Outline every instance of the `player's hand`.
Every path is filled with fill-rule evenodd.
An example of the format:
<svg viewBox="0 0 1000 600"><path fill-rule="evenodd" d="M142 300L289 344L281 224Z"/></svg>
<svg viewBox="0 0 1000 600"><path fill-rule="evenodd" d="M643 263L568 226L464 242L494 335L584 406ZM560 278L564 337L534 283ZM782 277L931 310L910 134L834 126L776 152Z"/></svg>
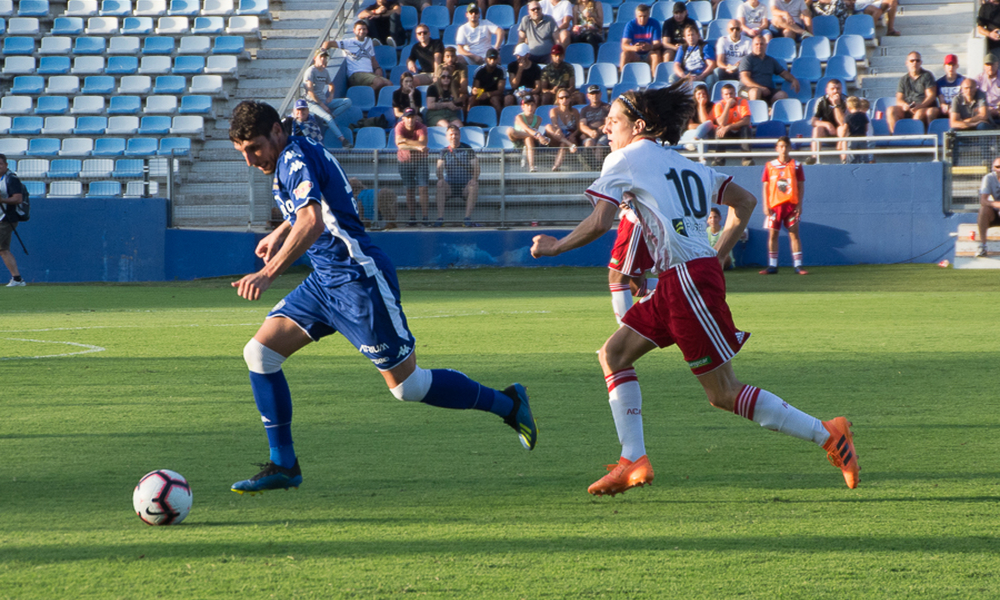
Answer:
<svg viewBox="0 0 1000 600"><path fill-rule="evenodd" d="M272 282L270 278L260 272L247 275L238 281L231 283L232 287L237 288L238 295L248 300L258 300L261 296L270 286Z"/></svg>
<svg viewBox="0 0 1000 600"><path fill-rule="evenodd" d="M258 244L255 250L255 255L262 259L266 265L279 248L279 244L268 235L263 238Z"/></svg>
<svg viewBox="0 0 1000 600"><path fill-rule="evenodd" d="M533 258L538 258L544 256L555 256L559 253L555 250L558 242L557 238L547 235L542 234L533 237L533 243L531 247L530 252Z"/></svg>

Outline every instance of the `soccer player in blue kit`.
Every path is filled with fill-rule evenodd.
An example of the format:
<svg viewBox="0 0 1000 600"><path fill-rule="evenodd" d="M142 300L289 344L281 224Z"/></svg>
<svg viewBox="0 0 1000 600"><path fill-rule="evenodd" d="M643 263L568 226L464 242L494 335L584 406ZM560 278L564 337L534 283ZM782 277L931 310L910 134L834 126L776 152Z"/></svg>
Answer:
<svg viewBox="0 0 1000 600"><path fill-rule="evenodd" d="M285 221L259 242L254 253L265 261L264 268L233 283L242 298L257 301L279 275L305 253L311 261L314 271L271 310L261 327L243 349L254 397L266 430L271 456L258 475L232 484L232 490L241 494L299 486L303 480L291 437L292 405L290 393L281 365L292 353L325 336L339 332L378 368L394 396L399 400L419 402L443 408L484 410L498 415L518 433L521 442L529 451L536 445L537 429L524 386L516 383L501 391L487 387L454 370L424 370L417 365L414 340L401 307L397 277L390 259L370 240L361 223L348 179L337 160L321 146L308 138L287 135L273 106L244 100L233 111L229 133L235 148L241 152L249 165L274 176L274 196Z"/></svg>

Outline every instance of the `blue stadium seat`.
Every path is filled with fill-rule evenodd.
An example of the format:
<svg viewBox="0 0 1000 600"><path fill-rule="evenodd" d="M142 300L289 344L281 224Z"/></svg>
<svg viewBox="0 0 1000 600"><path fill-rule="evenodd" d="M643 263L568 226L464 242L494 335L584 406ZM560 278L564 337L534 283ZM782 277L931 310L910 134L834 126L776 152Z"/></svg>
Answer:
<svg viewBox="0 0 1000 600"><path fill-rule="evenodd" d="M42 115L60 115L69 113L69 101L68 97L62 96L40 96L36 104L35 114Z"/></svg>
<svg viewBox="0 0 1000 600"><path fill-rule="evenodd" d="M355 123L365 116L360 109L354 106L353 105L335 118L336 122L342 131L349 129L350 125Z"/></svg>
<svg viewBox="0 0 1000 600"><path fill-rule="evenodd" d="M20 0L17 13L18 17L48 17L50 8L48 0Z"/></svg>
<svg viewBox="0 0 1000 600"><path fill-rule="evenodd" d="M843 35L848 35L853 34L861 36L865 40L875 40L875 25L872 16L867 14L862 13L848 16L845 22L843 30Z"/></svg>
<svg viewBox="0 0 1000 600"><path fill-rule="evenodd" d="M153 33L154 29L153 21L151 17L126 17L123 21L121 32L124 35L148 35Z"/></svg>
<svg viewBox="0 0 1000 600"><path fill-rule="evenodd" d="M193 56L183 55L175 58L173 67L171 71L173 74L188 75L200 74L205 70L205 56Z"/></svg>
<svg viewBox="0 0 1000 600"><path fill-rule="evenodd" d="M111 177L118 179L130 179L143 177L145 161L142 159L116 159L115 164Z"/></svg>
<svg viewBox="0 0 1000 600"><path fill-rule="evenodd" d="M852 57L846 56L833 56L828 60L824 76L827 77L835 77L847 82L854 82L857 77L857 66L856 62Z"/></svg>
<svg viewBox="0 0 1000 600"><path fill-rule="evenodd" d="M138 96L111 96L107 112L110 115L134 115L139 113L141 109L141 98Z"/></svg>
<svg viewBox="0 0 1000 600"><path fill-rule="evenodd" d="M199 95L187 95L182 97L178 111L179 114L209 115L214 115L211 96Z"/></svg>
<svg viewBox="0 0 1000 600"><path fill-rule="evenodd" d="M29 140L27 155L35 156L58 156L60 145L60 141L55 138L35 138Z"/></svg>
<svg viewBox="0 0 1000 600"><path fill-rule="evenodd" d="M856 34L845 34L837 38L834 47L833 56L849 56L858 61L865 62L867 58L864 38Z"/></svg>
<svg viewBox="0 0 1000 600"><path fill-rule="evenodd" d="M652 82L652 78L649 65L644 62L627 63L621 71L619 84L630 84L635 88L644 87Z"/></svg>
<svg viewBox="0 0 1000 600"><path fill-rule="evenodd" d="M375 56L379 65L384 71L388 71L397 64L396 48L394 46L384 45L379 46L375 46Z"/></svg>
<svg viewBox="0 0 1000 600"><path fill-rule="evenodd" d="M443 29L441 36L441 40L446 46L451 45L456 45L457 41L457 32L460 27L459 25L451 25Z"/></svg>
<svg viewBox="0 0 1000 600"><path fill-rule="evenodd" d="M7 37L3 40L2 51L3 55L25 55L30 56L34 54L35 50L35 42L34 38L28 37Z"/></svg>
<svg viewBox="0 0 1000 600"><path fill-rule="evenodd" d="M772 108L772 120L781 122L787 125L803 118L803 109L802 104L799 100L791 98L787 98L774 101Z"/></svg>
<svg viewBox="0 0 1000 600"><path fill-rule="evenodd" d="M589 69L586 85L599 85L605 88L610 88L618 83L618 77L617 66L609 63L597 62Z"/></svg>
<svg viewBox="0 0 1000 600"><path fill-rule="evenodd" d="M708 28L705 37L706 41L713 45L717 42L718 39L727 35L728 31L728 20L720 19L715 19L708 24Z"/></svg>
<svg viewBox="0 0 1000 600"><path fill-rule="evenodd" d="M511 127L514 125L516 116L522 112L521 107L516 105L514 106L508 106L503 108L499 119L499 126Z"/></svg>
<svg viewBox="0 0 1000 600"><path fill-rule="evenodd" d="M616 43L620 49L620 45L624 30L627 23L625 22L616 21L608 27L607 43ZM597 58L600 62L600 57Z"/></svg>
<svg viewBox="0 0 1000 600"><path fill-rule="evenodd" d="M378 99L375 106L380 107L392 107L392 97L395 91L401 88L397 85L391 85L381 88L378 95Z"/></svg>
<svg viewBox="0 0 1000 600"><path fill-rule="evenodd" d="M253 15L270 20L269 11L269 5L268 0L239 0L239 2L235 13L242 16Z"/></svg>
<svg viewBox="0 0 1000 600"><path fill-rule="evenodd" d="M943 145L944 141L943 137L946 132L950 130L950 122L948 118L939 118L931 121L927 128L927 133L936 135L938 139L938 143L939 147ZM929 141L924 144L927 145L933 145Z"/></svg>
<svg viewBox="0 0 1000 600"><path fill-rule="evenodd" d="M491 106L475 106L470 109L468 114L466 117L466 122L471 123L475 123L485 125L488 129L497 126L498 122L496 113Z"/></svg>
<svg viewBox="0 0 1000 600"><path fill-rule="evenodd" d="M474 126L466 126L461 128L460 133L460 141L467 144L475 149L480 149L486 146L486 138L484 130L482 128Z"/></svg>
<svg viewBox="0 0 1000 600"><path fill-rule="evenodd" d="M156 153L159 156L174 156L189 155L191 151L191 140L187 138L171 137L160 138L158 149Z"/></svg>
<svg viewBox="0 0 1000 600"><path fill-rule="evenodd" d="M106 49L106 39L102 37L79 37L75 40L72 52L75 55L103 55Z"/></svg>
<svg viewBox="0 0 1000 600"><path fill-rule="evenodd" d="M120 138L96 138L92 156L100 156L107 157L120 156L124 153L125 147L125 140Z"/></svg>
<svg viewBox="0 0 1000 600"><path fill-rule="evenodd" d="M786 66L796 58L796 49L795 40L791 38L781 37L776 37L769 42L767 47L766 54L774 58Z"/></svg>
<svg viewBox="0 0 1000 600"><path fill-rule="evenodd" d="M593 46L587 43L571 43L565 50L565 54L564 58L566 62L579 65L586 69L593 65L596 61ZM504 5L494 5L497 6L506 6Z"/></svg>
<svg viewBox="0 0 1000 600"><path fill-rule="evenodd" d="M145 37L142 48L142 55L170 55L174 52L175 46L175 41L173 37L159 36Z"/></svg>
<svg viewBox="0 0 1000 600"><path fill-rule="evenodd" d="M200 15L200 6L198 0L170 0L169 7L167 13L168 16L181 16L192 17Z"/></svg>
<svg viewBox="0 0 1000 600"><path fill-rule="evenodd" d="M738 9L741 4L741 0L722 0L716 7L715 18L718 20L728 20L735 19L737 16Z"/></svg>
<svg viewBox="0 0 1000 600"><path fill-rule="evenodd" d="M394 127L397 122L397 119L391 107L384 107L376 106L369 110L368 116L372 118L376 118L381 115L385 118L390 127Z"/></svg>
<svg viewBox="0 0 1000 600"><path fill-rule="evenodd" d="M58 36L79 36L84 34L84 23L82 17L56 17L53 22L53 26L49 33Z"/></svg>
<svg viewBox="0 0 1000 600"><path fill-rule="evenodd" d="M417 9L414 6L402 5L400 17L402 27L405 31L410 32L417 26L419 17Z"/></svg>
<svg viewBox="0 0 1000 600"><path fill-rule="evenodd" d="M792 149L797 150L805 146L805 143L796 143L796 138L808 138L812 137L812 129L811 120L807 114L807 118L790 123L788 135L792 140Z"/></svg>
<svg viewBox="0 0 1000 600"><path fill-rule="evenodd" d="M375 106L376 100L373 89L368 86L354 86L347 89L346 97L352 101L352 106L356 107L362 111L366 111Z"/></svg>
<svg viewBox="0 0 1000 600"><path fill-rule="evenodd" d="M822 62L826 62L831 57L831 47L830 42L827 38L820 36L815 36L809 38L803 39L800 45L798 57L814 57L818 59Z"/></svg>
<svg viewBox="0 0 1000 600"><path fill-rule="evenodd" d="M185 92L186 84L185 77L177 75L162 75L156 77L152 93L158 95L164 95L171 94L180 96Z"/></svg>
<svg viewBox="0 0 1000 600"><path fill-rule="evenodd" d="M243 37L235 36L220 36L215 39L212 51L213 54L231 54L240 55L245 52L245 41Z"/></svg>
<svg viewBox="0 0 1000 600"><path fill-rule="evenodd" d="M639 0L626 0L620 4L616 12L616 22L627 23L636 17L634 14L636 7L643 3Z"/></svg>
<svg viewBox="0 0 1000 600"><path fill-rule="evenodd" d="M616 69L620 61L621 51L621 41L616 41L614 42L606 42L600 45L598 51L596 58L595 63L605 63L613 65Z"/></svg>
<svg viewBox="0 0 1000 600"><path fill-rule="evenodd" d="M27 180L22 182L31 198L35 198L46 197L46 185L44 181Z"/></svg>
<svg viewBox="0 0 1000 600"><path fill-rule="evenodd" d="M74 179L79 177L82 167L82 160L78 159L56 159L51 161L49 169L44 176L50 178Z"/></svg>
<svg viewBox="0 0 1000 600"><path fill-rule="evenodd" d="M222 16L201 16L194 19L193 25L191 31L192 35L217 35L223 33L225 29L225 22Z"/></svg>
<svg viewBox="0 0 1000 600"><path fill-rule="evenodd" d="M922 135L926 133L923 121L916 119L900 119L895 125L892 136L913 135ZM891 140L888 145L895 146L901 146L906 147L923 145L920 140Z"/></svg>
<svg viewBox="0 0 1000 600"><path fill-rule="evenodd" d="M486 148L496 148L513 149L514 147L513 143L509 138L507 134L511 126L505 126L501 125L490 129L487 136L487 141Z"/></svg>
<svg viewBox="0 0 1000 600"><path fill-rule="evenodd" d="M751 125L756 126L769 120L767 101L761 100L749 100L748 102L751 114Z"/></svg>
<svg viewBox="0 0 1000 600"><path fill-rule="evenodd" d="M13 117L11 126L8 133L12 136L18 136L39 135L44 124L41 116L17 116Z"/></svg>
<svg viewBox="0 0 1000 600"><path fill-rule="evenodd" d="M83 135L96 136L103 135L107 126L107 117L101 116L81 116L77 118L76 126L72 132L76 135Z"/></svg>
<svg viewBox="0 0 1000 600"><path fill-rule="evenodd" d="M114 92L115 78L107 75L89 76L85 77L83 86L80 93L84 95L106 96L110 95Z"/></svg>
<svg viewBox="0 0 1000 600"><path fill-rule="evenodd" d="M152 116L143 116L140 121L140 126L137 132L138 135L151 135L162 136L168 134L171 126L171 119L169 116L156 115Z"/></svg>
<svg viewBox="0 0 1000 600"><path fill-rule="evenodd" d="M109 16L124 17L131 16L132 12L131 0L103 0L99 14L101 16Z"/></svg>
<svg viewBox="0 0 1000 600"><path fill-rule="evenodd" d="M36 95L41 94L44 90L45 80L42 76L28 75L13 77L13 84L9 93L13 95Z"/></svg>
<svg viewBox="0 0 1000 600"><path fill-rule="evenodd" d="M71 61L68 56L42 56L39 61L36 73L44 75L60 75L70 73Z"/></svg>
<svg viewBox="0 0 1000 600"><path fill-rule="evenodd" d="M158 143L156 139L150 138L131 138L127 141L124 153L127 156L151 156L155 155L158 147Z"/></svg>
<svg viewBox="0 0 1000 600"><path fill-rule="evenodd" d="M817 37L824 37L830 41L837 39L840 35L840 24L837 16L827 15L817 15L813 17L813 29L812 33Z"/></svg>
<svg viewBox="0 0 1000 600"><path fill-rule="evenodd" d="M802 83L814 83L822 77L822 68L819 59L812 57L795 58L792 64L791 71L792 75Z"/></svg>
<svg viewBox="0 0 1000 600"><path fill-rule="evenodd" d="M139 61L138 57L134 56L120 56L114 55L108 57L107 65L105 69L105 73L111 75L129 75L134 74L138 71Z"/></svg>
<svg viewBox="0 0 1000 600"><path fill-rule="evenodd" d="M807 120L811 120L815 115L815 110L820 98L811 98L804 104L803 113L803 119Z"/></svg>
<svg viewBox="0 0 1000 600"><path fill-rule="evenodd" d="M661 0L651 4L650 18L655 19L662 25L672 17L672 11L674 2L670 0Z"/></svg>
<svg viewBox="0 0 1000 600"><path fill-rule="evenodd" d="M385 148L386 144L386 135L384 130L378 127L363 127L356 134L354 145L355 149L369 149L380 150Z"/></svg>
<svg viewBox="0 0 1000 600"><path fill-rule="evenodd" d="M756 138L776 138L787 134L786 128L786 124L782 122L774 120L769 120L761 123L756 126L755 135ZM772 144L757 144L755 148L769 148Z"/></svg>
<svg viewBox="0 0 1000 600"><path fill-rule="evenodd" d="M121 183L118 181L98 181L89 183L89 190L85 197L115 197L121 195Z"/></svg>
<svg viewBox="0 0 1000 600"><path fill-rule="evenodd" d="M443 29L451 24L447 8L443 6L433 6L425 7L422 13L420 22L432 28Z"/></svg>

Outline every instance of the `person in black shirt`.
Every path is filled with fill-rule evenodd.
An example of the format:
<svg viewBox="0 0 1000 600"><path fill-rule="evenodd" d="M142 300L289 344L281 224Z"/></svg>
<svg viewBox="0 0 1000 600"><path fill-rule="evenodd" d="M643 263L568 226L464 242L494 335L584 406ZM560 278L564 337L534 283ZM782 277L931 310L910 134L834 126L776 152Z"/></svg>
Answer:
<svg viewBox="0 0 1000 600"><path fill-rule="evenodd" d="M15 174L9 171L6 156L0 153L0 209L0 258L11 273L12 278L6 287L17 287L26 285L21 276L15 259L10 250L11 239L17 224L16 206L21 203L25 192L22 184Z"/></svg>
<svg viewBox="0 0 1000 600"><path fill-rule="evenodd" d="M372 37L384 44L389 44L400 47L406 44L406 33L401 22L401 7L398 0L378 0L375 4L367 6L363 11L359 13L357 18L367 21Z"/></svg>
<svg viewBox="0 0 1000 600"><path fill-rule="evenodd" d="M431 39L428 25L420 24L415 29L414 33L418 42L411 47L407 63L408 70L414 74L414 86L432 85L434 75L441 66L445 49L442 40Z"/></svg>
<svg viewBox="0 0 1000 600"><path fill-rule="evenodd" d="M829 81L826 86L825 95L817 102L814 114L811 119L811 124L813 128L812 138L833 137L844 137L847 131L846 120L847 111L840 81L834 79ZM821 142L815 141L811 144L814 156L807 159L806 164L814 164L819 162L819 152L821 148Z"/></svg>
<svg viewBox="0 0 1000 600"><path fill-rule="evenodd" d="M452 73L448 71L443 71L435 84L429 87L427 91L427 123L431 126L448 126L452 124L462 127L461 112L466 102L465 87L454 81Z"/></svg>
<svg viewBox="0 0 1000 600"><path fill-rule="evenodd" d="M511 88L516 92L524 87L523 93L529 93L537 96L541 94L541 79L542 69L533 61L527 44L520 44L514 49L515 59L507 67L507 71ZM505 96L504 102L505 106L512 106L518 103L516 95L512 93Z"/></svg>
<svg viewBox="0 0 1000 600"><path fill-rule="evenodd" d="M477 70L473 78L472 89L468 103L468 110L474 106L487 104L493 106L499 118L502 108L506 77L503 69L498 66L499 58L499 51L491 47L486 53L485 64Z"/></svg>
<svg viewBox="0 0 1000 600"><path fill-rule="evenodd" d="M438 227L444 225L444 210L446 201L453 197L466 197L466 206L463 227L479 226L471 221L471 215L478 198L478 181L480 170L476 154L468 144L461 142L461 132L458 126L450 125L447 130L448 147L441 151L437 164L437 192L436 197L438 217L433 226Z"/></svg>
<svg viewBox="0 0 1000 600"><path fill-rule="evenodd" d="M977 18L977 32L987 39L987 47L990 53L999 54L998 49L1000 49L1000 2L993 0L984 0L980 7Z"/></svg>
<svg viewBox="0 0 1000 600"><path fill-rule="evenodd" d="M409 72L404 72L400 79L400 88L393 92L392 101L393 111L397 119L401 119L405 110L412 107L416 114L416 121L422 124L421 112L423 107L421 95L420 91L415 89L414 84L414 78L413 74Z"/></svg>
<svg viewBox="0 0 1000 600"><path fill-rule="evenodd" d="M664 48L663 55L663 62L673 61L675 57L677 49L684 44L683 32L686 26L691 25L698 27L698 23L694 20L688 17L688 12L683 2L676 2L673 6L673 17L665 21L662 28L662 37L661 42Z"/></svg>

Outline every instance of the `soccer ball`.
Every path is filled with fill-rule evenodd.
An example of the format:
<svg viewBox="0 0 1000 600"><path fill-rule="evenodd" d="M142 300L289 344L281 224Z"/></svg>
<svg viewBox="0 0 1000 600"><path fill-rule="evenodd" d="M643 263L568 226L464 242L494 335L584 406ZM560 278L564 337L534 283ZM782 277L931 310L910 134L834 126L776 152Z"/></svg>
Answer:
<svg viewBox="0 0 1000 600"><path fill-rule="evenodd" d="M181 523L189 513L192 505L192 494L189 484L183 476L176 472L160 468L143 476L133 492L133 507L140 519L150 525L169 525Z"/></svg>

